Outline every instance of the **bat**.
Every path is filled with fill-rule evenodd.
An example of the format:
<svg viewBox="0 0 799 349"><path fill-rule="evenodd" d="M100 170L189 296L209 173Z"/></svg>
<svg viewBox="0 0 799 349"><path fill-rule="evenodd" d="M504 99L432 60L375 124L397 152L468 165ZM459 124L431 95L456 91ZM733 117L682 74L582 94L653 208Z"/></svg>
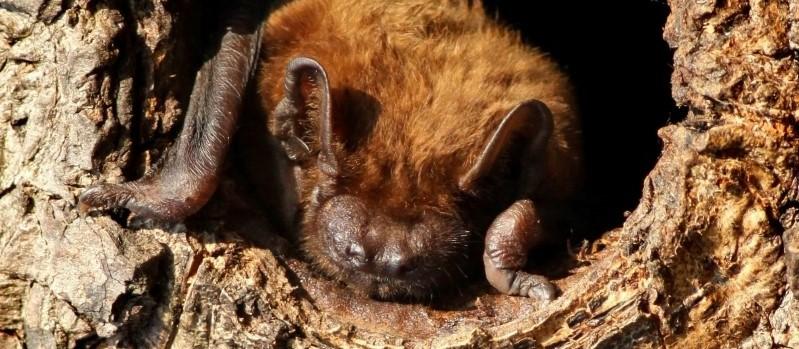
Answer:
<svg viewBox="0 0 799 349"><path fill-rule="evenodd" d="M273 174L254 177L276 220L289 225L312 265L328 276L375 298L420 298L449 289L469 275L470 266L482 264L487 281L502 293L548 300L556 298L558 289L544 277L523 271L531 250L555 232L546 231L548 212L557 211L578 191L581 174L581 150L579 124L568 78L544 52L523 43L518 34L486 16L479 1L377 0L294 0L267 14L262 6L246 1L230 6L233 13L223 16L226 30L216 54L199 70L181 134L157 168L138 180L119 184L99 184L86 189L79 198L81 210L123 207L142 217L176 222L198 211L215 191L238 124L246 89L255 88L266 115L257 115L270 140L266 149L246 149L245 162L266 165Z"/></svg>

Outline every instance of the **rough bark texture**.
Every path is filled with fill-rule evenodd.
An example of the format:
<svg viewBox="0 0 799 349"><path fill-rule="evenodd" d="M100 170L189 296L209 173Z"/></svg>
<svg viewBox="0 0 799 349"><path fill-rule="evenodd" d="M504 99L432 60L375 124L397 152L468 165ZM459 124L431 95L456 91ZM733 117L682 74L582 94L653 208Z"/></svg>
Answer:
<svg viewBox="0 0 799 349"><path fill-rule="evenodd" d="M665 146L660 161L645 180L641 203L621 228L608 233L581 254L582 264L557 281L564 294L546 307L526 299L499 296L477 287L469 300L452 309L364 300L311 274L282 239L235 201L236 183L229 179L200 217L170 229L130 229L120 213L80 218L75 208L77 193L95 180L120 181L138 177L172 138L190 89L198 56L190 35L200 26L189 1L0 0L0 193L0 348L108 347L438 347L555 347L568 348L665 347L799 347L799 304L793 298L786 275L799 264L782 251L799 251L799 181L797 174L799 103L799 0L668 1L673 11L665 27L665 38L674 49L673 95L677 103L689 107L686 120L659 130Z"/></svg>

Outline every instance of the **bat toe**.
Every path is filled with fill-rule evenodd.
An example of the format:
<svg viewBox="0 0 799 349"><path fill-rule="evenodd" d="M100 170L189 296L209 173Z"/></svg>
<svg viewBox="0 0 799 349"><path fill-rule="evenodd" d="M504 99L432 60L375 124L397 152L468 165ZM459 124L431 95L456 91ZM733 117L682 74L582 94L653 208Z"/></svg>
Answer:
<svg viewBox="0 0 799 349"><path fill-rule="evenodd" d="M557 298L559 291L556 286L544 277L537 275L529 274L522 272L518 272L523 274L516 277L522 279L521 293L527 297L542 301L551 301Z"/></svg>
<svg viewBox="0 0 799 349"><path fill-rule="evenodd" d="M78 204L79 213L84 216L93 211L108 210L118 208L124 208L133 213L138 221L154 221L169 222L182 219L184 215L179 214L185 211L186 202L165 198L157 194L158 190L150 186L135 182L116 184L105 183L92 186L79 195Z"/></svg>
<svg viewBox="0 0 799 349"><path fill-rule="evenodd" d="M110 209L118 207L124 207L128 201L130 201L134 195L129 189L124 186L116 184L110 184L104 183L90 187L81 193L78 199L78 208L80 213L84 215L93 210L99 210Z"/></svg>

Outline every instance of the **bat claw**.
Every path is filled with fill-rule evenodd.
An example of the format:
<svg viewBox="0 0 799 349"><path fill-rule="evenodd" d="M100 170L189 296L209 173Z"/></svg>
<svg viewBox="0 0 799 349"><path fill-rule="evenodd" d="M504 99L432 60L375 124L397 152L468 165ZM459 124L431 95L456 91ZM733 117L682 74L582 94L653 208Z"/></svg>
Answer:
<svg viewBox="0 0 799 349"><path fill-rule="evenodd" d="M527 297L543 301L552 301L559 295L559 291L556 286L543 276L531 274L521 271L517 271L515 281L514 279L514 284L518 284L519 294L528 296Z"/></svg>
<svg viewBox="0 0 799 349"><path fill-rule="evenodd" d="M544 276L531 274L521 270L497 268L488 255L484 254L484 259L486 278L493 287L504 294L527 297L541 301L553 301L560 293L557 287Z"/></svg>
<svg viewBox="0 0 799 349"><path fill-rule="evenodd" d="M147 189L135 182L127 182L129 183L115 184L105 183L92 186L87 189L79 196L78 209L80 214L85 216L88 213L95 210L108 210L116 208L124 208L139 216L150 218L160 219L164 218L159 212L157 204L148 202L141 193Z"/></svg>
<svg viewBox="0 0 799 349"><path fill-rule="evenodd" d="M129 200L132 194L125 188L121 185L111 184L99 184L88 188L78 197L78 210L81 215L85 215L91 211L96 209L101 210L125 206L125 201Z"/></svg>
<svg viewBox="0 0 799 349"><path fill-rule="evenodd" d="M184 187L165 187L161 182L155 181L135 181L119 184L101 184L90 187L83 192L79 197L78 209L81 214L85 214L93 210L106 210L116 208L124 208L135 214L135 218L163 222L177 222L192 214L202 207L205 201L200 201L193 197L193 191L186 192Z"/></svg>

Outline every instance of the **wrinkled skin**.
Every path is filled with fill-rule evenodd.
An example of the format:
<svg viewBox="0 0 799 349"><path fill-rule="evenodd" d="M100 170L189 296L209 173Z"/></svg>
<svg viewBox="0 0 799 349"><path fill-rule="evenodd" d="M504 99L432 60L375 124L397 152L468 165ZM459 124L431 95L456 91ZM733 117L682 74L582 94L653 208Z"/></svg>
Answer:
<svg viewBox="0 0 799 349"><path fill-rule="evenodd" d="M545 277L528 273L522 270L527 262L528 252L538 242L542 239L540 225L532 201L528 200L519 200L498 216L489 228L486 236L483 257L486 277L490 284L502 293L524 296L545 300L553 300L557 295L558 291Z"/></svg>

